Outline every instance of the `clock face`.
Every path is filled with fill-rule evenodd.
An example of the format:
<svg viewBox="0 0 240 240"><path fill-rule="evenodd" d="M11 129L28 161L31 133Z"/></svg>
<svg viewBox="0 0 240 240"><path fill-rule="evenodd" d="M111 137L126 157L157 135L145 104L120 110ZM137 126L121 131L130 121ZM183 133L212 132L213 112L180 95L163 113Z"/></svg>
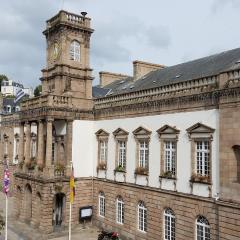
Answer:
<svg viewBox="0 0 240 240"><path fill-rule="evenodd" d="M53 50L51 51L53 51L52 55L54 60L56 60L58 57L60 52L59 45L56 41L53 45Z"/></svg>

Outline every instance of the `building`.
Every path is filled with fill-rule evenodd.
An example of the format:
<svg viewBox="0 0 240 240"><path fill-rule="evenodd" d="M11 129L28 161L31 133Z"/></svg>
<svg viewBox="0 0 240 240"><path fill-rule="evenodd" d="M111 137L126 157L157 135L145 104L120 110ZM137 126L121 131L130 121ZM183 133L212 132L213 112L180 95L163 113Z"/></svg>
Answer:
<svg viewBox="0 0 240 240"><path fill-rule="evenodd" d="M2 80L1 87L1 91L3 95L8 96L8 95L12 96L16 96L17 92L22 89L24 88L22 84L16 82L11 80L4 80L3 82Z"/></svg>
<svg viewBox="0 0 240 240"><path fill-rule="evenodd" d="M33 89L29 87L29 88L24 87L23 84L21 84L17 82L10 80L3 80L1 84L1 91L4 96L16 96L19 91L21 90L25 91L23 92L30 97L33 97Z"/></svg>
<svg viewBox="0 0 240 240"><path fill-rule="evenodd" d="M20 112L9 116L3 116L1 130L1 168L8 162L14 174L12 187L14 192L16 217L38 228L46 234L68 225L69 215L69 179L72 161L74 167L76 194L73 206L72 224L79 224L79 208L93 206L93 223L100 227L117 230L123 239L190 239L216 240L221 239L239 239L240 231L240 48L169 67L140 61L133 62L133 76L104 72L100 73L100 85L92 87L92 70L89 64L90 38L93 31L90 18L61 10L57 15L47 21L47 26L44 32L47 42L47 66L42 71L42 96L22 102Z"/></svg>

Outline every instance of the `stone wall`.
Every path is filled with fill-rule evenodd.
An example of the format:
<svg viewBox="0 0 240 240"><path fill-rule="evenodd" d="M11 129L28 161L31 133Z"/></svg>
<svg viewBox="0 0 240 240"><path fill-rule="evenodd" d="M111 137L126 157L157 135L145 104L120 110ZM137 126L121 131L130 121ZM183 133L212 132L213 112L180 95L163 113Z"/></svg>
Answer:
<svg viewBox="0 0 240 240"><path fill-rule="evenodd" d="M221 193L220 197L226 200L235 201L240 202L240 158L239 160L240 149L236 146L240 146L240 103L231 103L225 104L220 106L219 116L220 116L219 122L220 128L220 180Z"/></svg>
<svg viewBox="0 0 240 240"><path fill-rule="evenodd" d="M163 239L163 213L165 208L170 208L174 211L176 219L176 239L189 240L195 239L195 225L197 216L202 215L209 221L212 240L219 239L239 239L240 233L240 218L239 220L240 209L240 205L231 206L220 201L215 202L213 199L207 198L198 198L191 195L185 195L173 192L161 191L157 189L143 187L126 184L118 184L108 181L94 180L94 222L97 226L109 229L110 230L118 231L123 239L149 239L147 240ZM147 233L142 233L137 230L137 205L139 201L144 201L147 208ZM125 204L125 211L124 224L122 225L116 223L116 199L118 195L122 196ZM103 218L98 216L98 195L100 191L103 191L105 195L106 207L106 216Z"/></svg>

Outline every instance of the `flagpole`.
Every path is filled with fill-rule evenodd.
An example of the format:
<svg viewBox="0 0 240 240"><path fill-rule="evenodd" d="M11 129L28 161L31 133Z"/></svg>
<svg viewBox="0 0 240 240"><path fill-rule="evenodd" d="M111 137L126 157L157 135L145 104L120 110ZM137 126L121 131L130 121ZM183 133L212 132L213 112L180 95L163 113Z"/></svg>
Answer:
<svg viewBox="0 0 240 240"><path fill-rule="evenodd" d="M69 240L71 240L71 227L72 213L72 197L71 196L72 192L71 194L72 189L71 188L71 178L70 179L70 197L69 201L70 199L69 203L70 201L69 217ZM71 162L71 176L72 178L72 160Z"/></svg>
<svg viewBox="0 0 240 240"><path fill-rule="evenodd" d="M8 231L7 233L8 227L8 198L7 194L5 194L6 198L6 213L4 214L6 214L5 218L6 216L5 225L5 240L7 240Z"/></svg>
<svg viewBox="0 0 240 240"><path fill-rule="evenodd" d="M71 225L72 211L72 205L70 201L70 207L69 220L69 240L71 240Z"/></svg>

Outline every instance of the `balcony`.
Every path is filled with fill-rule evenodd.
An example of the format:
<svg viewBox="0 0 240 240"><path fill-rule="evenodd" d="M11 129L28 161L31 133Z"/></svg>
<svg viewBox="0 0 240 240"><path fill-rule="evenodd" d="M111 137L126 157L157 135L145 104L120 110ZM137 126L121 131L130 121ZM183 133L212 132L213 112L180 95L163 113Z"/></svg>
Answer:
<svg viewBox="0 0 240 240"><path fill-rule="evenodd" d="M70 96L69 96L50 95L45 95L26 100L27 101L22 102L21 107L21 111L31 110L41 108L47 107L56 108L60 108L71 109L75 108L85 110L89 110L92 106L92 102L88 99L77 98Z"/></svg>
<svg viewBox="0 0 240 240"><path fill-rule="evenodd" d="M57 15L47 21L47 28L44 33L47 33L48 29L55 26L56 25L61 23L64 24L64 23L68 25L74 25L77 27L91 28L90 27L90 23L91 19L87 17L83 17L83 16L67 12L68 11L60 11Z"/></svg>

